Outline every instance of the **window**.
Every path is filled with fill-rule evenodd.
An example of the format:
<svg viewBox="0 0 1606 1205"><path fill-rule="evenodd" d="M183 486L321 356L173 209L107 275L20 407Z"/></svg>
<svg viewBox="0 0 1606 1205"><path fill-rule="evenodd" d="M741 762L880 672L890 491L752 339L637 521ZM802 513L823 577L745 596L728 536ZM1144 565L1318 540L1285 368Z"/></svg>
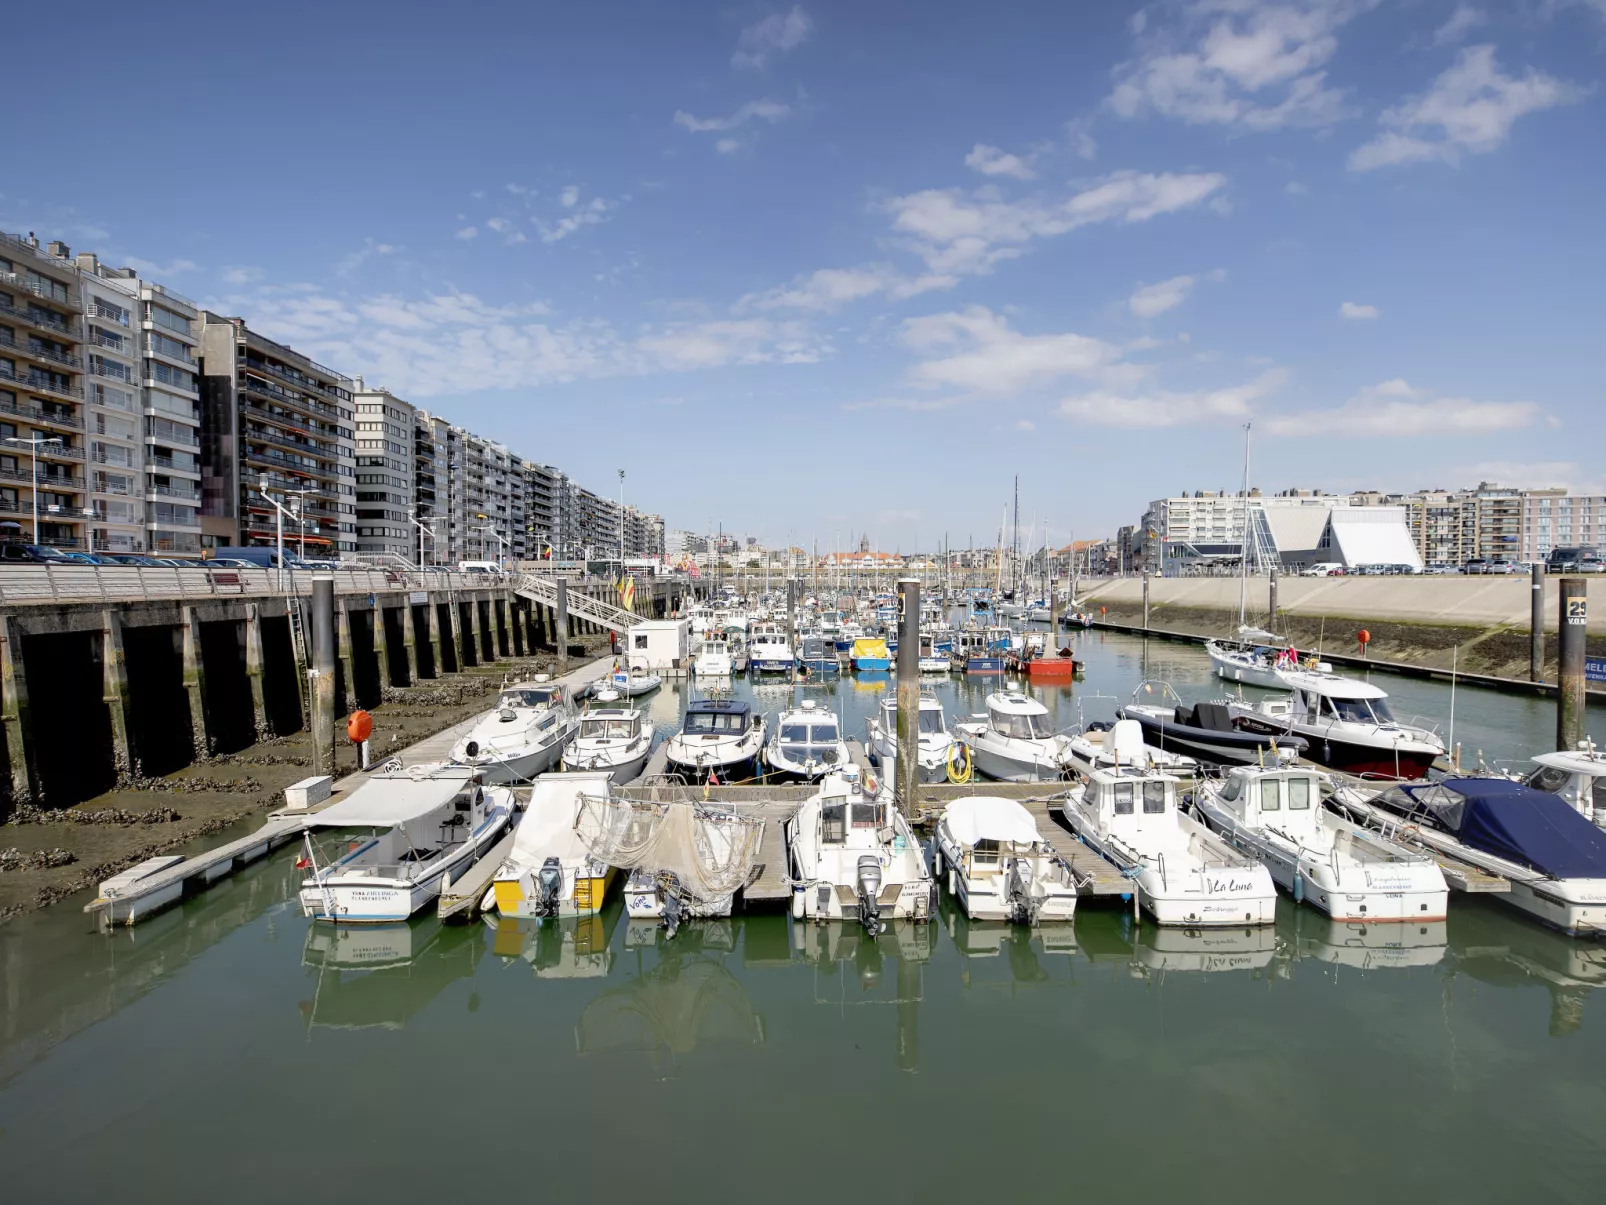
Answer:
<svg viewBox="0 0 1606 1205"><path fill-rule="evenodd" d="M1124 782L1115 784L1112 788L1113 794L1113 810L1116 815L1132 815L1134 810L1134 801L1133 784Z"/></svg>
<svg viewBox="0 0 1606 1205"><path fill-rule="evenodd" d="M156 333L148 333L149 348L152 352L187 361L193 359L187 346L175 340Z"/></svg>
<svg viewBox="0 0 1606 1205"><path fill-rule="evenodd" d="M851 820L853 829L873 829L877 827L880 819L879 812L879 805L872 802L861 802L851 805Z"/></svg>
<svg viewBox="0 0 1606 1205"><path fill-rule="evenodd" d="M648 636L644 634L637 634L633 636L633 649L640 650L644 650L648 648L649 642Z"/></svg>
<svg viewBox="0 0 1606 1205"><path fill-rule="evenodd" d="M821 816L821 844L842 844L846 841L847 807L846 802L828 802L822 805Z"/></svg>
<svg viewBox="0 0 1606 1205"><path fill-rule="evenodd" d="M1288 806L1290 810L1309 810L1311 803L1313 780L1305 777L1288 780Z"/></svg>
<svg viewBox="0 0 1606 1205"><path fill-rule="evenodd" d="M1242 790L1243 782L1241 778L1235 776L1228 779L1220 791L1220 798L1225 801L1232 801L1238 798Z"/></svg>
<svg viewBox="0 0 1606 1205"><path fill-rule="evenodd" d="M196 391L195 375L190 372L172 367L161 362L153 361L151 365L153 379L163 384L192 391Z"/></svg>
<svg viewBox="0 0 1606 1205"><path fill-rule="evenodd" d="M1166 784L1162 781L1145 781L1143 785L1143 810L1145 814L1163 814L1166 809Z"/></svg>
<svg viewBox="0 0 1606 1205"><path fill-rule="evenodd" d="M193 334L190 320L179 315L153 305L148 305L146 310L147 318L158 325L181 334L188 335Z"/></svg>
<svg viewBox="0 0 1606 1205"><path fill-rule="evenodd" d="M1276 779L1266 779L1260 783L1260 806L1262 811L1281 811L1281 782Z"/></svg>
<svg viewBox="0 0 1606 1205"><path fill-rule="evenodd" d="M973 847L972 860L972 866L996 866L999 861L999 846L996 840L982 838L977 840Z"/></svg>

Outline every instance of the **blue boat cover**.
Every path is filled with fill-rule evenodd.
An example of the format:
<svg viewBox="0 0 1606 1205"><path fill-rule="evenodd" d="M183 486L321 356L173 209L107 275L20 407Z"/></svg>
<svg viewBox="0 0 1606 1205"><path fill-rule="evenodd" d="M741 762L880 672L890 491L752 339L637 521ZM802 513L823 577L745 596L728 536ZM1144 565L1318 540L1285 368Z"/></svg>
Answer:
<svg viewBox="0 0 1606 1205"><path fill-rule="evenodd" d="M1507 779L1449 779L1437 784L1403 787L1416 803L1432 813L1466 845L1529 867L1556 878L1606 878L1606 834L1560 797Z"/></svg>

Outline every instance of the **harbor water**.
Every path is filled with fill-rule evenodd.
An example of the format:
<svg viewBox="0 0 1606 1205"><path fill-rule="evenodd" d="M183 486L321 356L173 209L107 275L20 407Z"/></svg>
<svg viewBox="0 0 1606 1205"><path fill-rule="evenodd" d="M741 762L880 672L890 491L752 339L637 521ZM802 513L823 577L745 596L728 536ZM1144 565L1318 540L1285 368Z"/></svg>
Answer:
<svg viewBox="0 0 1606 1205"><path fill-rule="evenodd" d="M854 926L806 927L774 913L689 924L671 941L612 906L584 921L344 928L305 921L295 903L293 853L287 850L135 929L93 934L74 901L0 925L0 1162L9 1201L101 1199L273 1201L518 1199L796 1201L847 1195L856 1200L1308 1200L1600 1201L1606 1181L1606 944L1566 939L1487 899L1453 895L1447 923L1343 926L1283 898L1275 927L1214 933L1207 950L1134 918L1115 900L1084 903L1074 925L1033 931L966 923L945 900L938 924L893 928L872 943ZM1088 673L1072 686L1037 689L1059 726L1108 717L1141 681L1166 682L1187 702L1222 694L1199 647L1087 632L1075 638ZM1464 757L1514 763L1553 745L1554 702L1457 688L1454 732ZM859 737L890 681L850 677L828 684L732 683L770 715L798 696L820 699ZM1449 735L1448 685L1379 675L1399 714L1431 717ZM980 707L998 678L935 682L951 721ZM675 726L689 686L671 682L647 703L662 728Z"/></svg>

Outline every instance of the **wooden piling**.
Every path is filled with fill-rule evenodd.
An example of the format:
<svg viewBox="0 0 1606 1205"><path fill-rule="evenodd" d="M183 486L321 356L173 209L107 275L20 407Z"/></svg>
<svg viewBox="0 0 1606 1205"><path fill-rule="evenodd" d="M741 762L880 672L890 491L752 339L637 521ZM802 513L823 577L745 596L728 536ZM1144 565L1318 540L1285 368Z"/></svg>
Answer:
<svg viewBox="0 0 1606 1205"><path fill-rule="evenodd" d="M1531 568L1530 670L1530 681L1543 682L1544 644L1543 626L1544 622L1544 575L1545 567L1543 562L1535 562Z"/></svg>
<svg viewBox="0 0 1606 1205"><path fill-rule="evenodd" d="M918 814L919 764L918 760L919 704L920 585L918 579L900 579L897 584L899 599L899 645L897 655L897 719L896 796L899 808L906 815Z"/></svg>
<svg viewBox="0 0 1606 1205"><path fill-rule="evenodd" d="M1559 584L1557 746L1562 752L1576 749L1586 736L1586 684L1587 580L1581 577L1563 577Z"/></svg>

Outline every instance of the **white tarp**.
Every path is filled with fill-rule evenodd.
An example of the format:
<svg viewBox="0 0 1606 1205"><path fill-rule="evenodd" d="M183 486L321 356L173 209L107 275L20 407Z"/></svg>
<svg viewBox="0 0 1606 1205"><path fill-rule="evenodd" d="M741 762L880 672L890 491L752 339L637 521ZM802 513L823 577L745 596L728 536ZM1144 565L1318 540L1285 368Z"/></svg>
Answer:
<svg viewBox="0 0 1606 1205"><path fill-rule="evenodd" d="M1027 846L1041 839L1032 815L1017 802L1006 798L978 796L956 800L945 809L945 821L949 833L961 846L973 846L981 838L1005 844Z"/></svg>
<svg viewBox="0 0 1606 1205"><path fill-rule="evenodd" d="M308 818L309 827L394 827L408 823L444 807L471 782L476 770L469 767L450 766L414 774L403 772L376 775L345 799Z"/></svg>
<svg viewBox="0 0 1606 1205"><path fill-rule="evenodd" d="M588 851L574 831L580 793L607 795L610 772L588 772L548 773L535 778L530 800L515 832L513 856L531 865L539 865L546 857L556 856L562 859L581 859Z"/></svg>

